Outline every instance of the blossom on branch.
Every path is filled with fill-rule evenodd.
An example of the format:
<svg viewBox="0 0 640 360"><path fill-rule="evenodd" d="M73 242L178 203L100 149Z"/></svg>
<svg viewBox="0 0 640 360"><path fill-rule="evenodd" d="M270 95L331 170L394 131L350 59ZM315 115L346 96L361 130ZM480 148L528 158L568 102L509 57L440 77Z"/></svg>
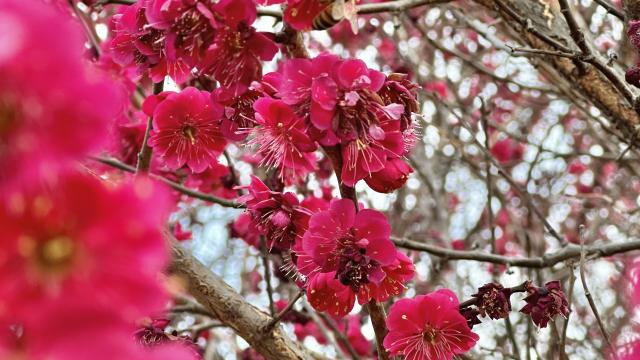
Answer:
<svg viewBox="0 0 640 360"><path fill-rule="evenodd" d="M154 148L166 163L169 168L176 170L186 165L195 173L203 172L213 164L226 146L226 142L220 130L219 124L223 110L220 105L211 101L210 93L189 86L179 93L166 92L160 95L151 97L146 100L144 108L148 115L153 117L153 130L149 140L149 145Z"/></svg>
<svg viewBox="0 0 640 360"><path fill-rule="evenodd" d="M467 320L458 311L459 304L456 295L448 289L442 289L431 293L417 296L413 299L400 299L391 306L387 319L388 334L384 340L384 346L391 355L404 355L405 360L451 360L454 356L468 352L479 339L478 335L472 332L467 324Z"/></svg>
<svg viewBox="0 0 640 360"><path fill-rule="evenodd" d="M524 300L527 304L520 311L531 316L532 321L538 326L542 328L546 327L549 321L553 319L556 315L561 315L566 318L569 313L568 302L561 286L558 280L547 282L543 288L537 287L530 283L527 284L527 291L528 295Z"/></svg>

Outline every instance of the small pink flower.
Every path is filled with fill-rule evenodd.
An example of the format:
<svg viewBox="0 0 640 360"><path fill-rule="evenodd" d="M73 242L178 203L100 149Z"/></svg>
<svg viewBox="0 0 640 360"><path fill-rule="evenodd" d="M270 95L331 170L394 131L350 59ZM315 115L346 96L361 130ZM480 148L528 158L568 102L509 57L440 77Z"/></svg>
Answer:
<svg viewBox="0 0 640 360"><path fill-rule="evenodd" d="M468 352L475 344L480 337L469 329L466 319L458 312L458 300L455 294L446 288L424 295L420 295L412 299L401 299L391 306L387 319L388 334L384 340L384 347L393 355L403 355L405 360L451 360L453 356Z"/></svg>
<svg viewBox="0 0 640 360"><path fill-rule="evenodd" d="M226 21L218 27L213 43L208 49L202 67L202 72L213 76L224 87L234 87L238 94L243 92L252 82L261 78L262 74L262 61L270 61L278 51L277 45L267 33L258 32L250 25L256 20L256 8L251 0L225 0L216 4L216 9Z"/></svg>
<svg viewBox="0 0 640 360"><path fill-rule="evenodd" d="M181 57L167 57L167 51L164 40L165 36L164 32L150 25L147 20L145 7L141 1L129 6L123 6L119 8L119 13L113 16L114 28L114 37L108 41L108 48L114 61L125 68L131 66L136 68L139 74L148 73L154 82L162 82L165 75L168 75L178 83L186 82L191 70L191 66L185 63Z"/></svg>
<svg viewBox="0 0 640 360"><path fill-rule="evenodd" d="M490 150L492 155L502 164L507 164L514 161L518 161L522 159L524 153L524 149L523 145L514 140L510 138L505 138L494 143Z"/></svg>
<svg viewBox="0 0 640 360"><path fill-rule="evenodd" d="M179 93L164 93L166 97L153 106L148 106L146 111L150 112L153 117L153 130L148 143L156 150L166 163L169 168L176 170L186 165L195 173L203 172L213 164L224 149L226 142L220 131L218 123L222 116L223 110L221 106L211 101L209 93L189 86ZM158 101L151 97L149 101L153 102Z"/></svg>
<svg viewBox="0 0 640 360"><path fill-rule="evenodd" d="M309 217L309 211L302 207L294 194L289 192L283 193L272 191L257 177L252 176L252 182L247 188L250 192L237 200L246 204L247 208L251 215L255 226L265 238L267 248L270 250L274 248L281 250L290 249L298 238L301 237L306 229Z"/></svg>
<svg viewBox="0 0 640 360"><path fill-rule="evenodd" d="M315 142L306 134L302 119L298 117L288 105L281 101L265 97L257 100L254 105L255 112L255 120L258 126L254 128L252 138L248 144L258 145L258 152L265 156L260 164L279 168L281 178L299 178L315 168L315 156L313 152L317 149Z"/></svg>

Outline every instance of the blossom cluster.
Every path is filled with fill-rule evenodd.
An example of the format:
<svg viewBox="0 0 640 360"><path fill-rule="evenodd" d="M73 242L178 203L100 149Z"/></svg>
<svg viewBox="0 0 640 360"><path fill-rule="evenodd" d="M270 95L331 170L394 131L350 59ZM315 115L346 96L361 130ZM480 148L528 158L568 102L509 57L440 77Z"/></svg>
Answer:
<svg viewBox="0 0 640 360"><path fill-rule="evenodd" d="M140 74L146 74L155 82L161 82L165 75L169 75L177 82L181 84L187 81L193 72L216 79L223 87L236 89L237 93L245 91L252 81L259 79L262 74L262 61L271 60L278 50L277 46L267 34L258 32L251 26L257 16L255 5L252 0L223 0L218 2L177 0L144 0L129 6L120 7L120 13L113 17L113 37L110 41L109 48L115 62L123 66L135 67Z"/></svg>

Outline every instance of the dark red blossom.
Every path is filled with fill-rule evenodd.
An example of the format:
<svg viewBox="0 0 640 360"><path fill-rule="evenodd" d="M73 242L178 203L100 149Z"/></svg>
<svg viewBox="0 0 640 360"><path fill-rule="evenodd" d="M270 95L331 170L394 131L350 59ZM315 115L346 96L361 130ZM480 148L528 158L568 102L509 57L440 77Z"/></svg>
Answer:
<svg viewBox="0 0 640 360"><path fill-rule="evenodd" d="M495 283L489 283L479 288L477 293L472 295L476 300L475 306L476 306L481 316L488 316L492 319L499 319L507 317L511 309L510 298L511 290L502 286L502 285Z"/></svg>
<svg viewBox="0 0 640 360"><path fill-rule="evenodd" d="M560 282L556 280L546 283L544 288L537 287L530 283L526 286L528 295L524 300L527 304L520 311L531 316L532 321L538 326L542 328L546 327L549 321L558 315L562 315L563 317L567 317L569 313L568 302L561 286Z"/></svg>
<svg viewBox="0 0 640 360"><path fill-rule="evenodd" d="M454 356L468 352L475 344L479 338L477 334L473 333L467 325L467 320L458 311L458 300L455 294L446 288L424 295L420 295L412 299L401 299L391 306L387 319L388 334L384 340L384 347L393 355L403 355L405 360L451 360Z"/></svg>
<svg viewBox="0 0 640 360"><path fill-rule="evenodd" d="M187 165L194 173L203 172L214 163L225 147L226 141L220 131L219 124L223 110L221 106L211 101L209 93L189 86L179 93L165 93L157 97L150 97L145 103L145 110L153 119L153 131L149 140L149 145L153 147L163 159L169 168L175 170Z"/></svg>
<svg viewBox="0 0 640 360"><path fill-rule="evenodd" d="M289 192L283 193L272 191L257 177L252 176L252 181L250 185L246 187L250 192L237 200L240 202L245 203L254 223L260 234L265 236L267 246L269 250L274 249L285 250L290 249L296 240L303 234L306 229L309 217L309 212L301 206L295 194Z"/></svg>

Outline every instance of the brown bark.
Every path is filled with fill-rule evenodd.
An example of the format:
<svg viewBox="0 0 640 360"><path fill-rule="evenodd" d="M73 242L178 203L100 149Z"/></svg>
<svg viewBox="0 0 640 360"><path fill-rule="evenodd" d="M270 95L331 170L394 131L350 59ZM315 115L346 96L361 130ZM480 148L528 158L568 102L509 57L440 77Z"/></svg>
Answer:
<svg viewBox="0 0 640 360"><path fill-rule="evenodd" d="M617 79L610 79L599 69L590 63L564 57L550 55L541 57L542 61L551 65L563 79L574 85L580 92L606 115L611 118L616 126L625 136L629 142L635 141L635 132L636 126L640 125L640 118L630 102L619 89L627 85L619 83L623 80L623 74L613 68L606 68L615 75ZM480 4L497 12L500 17L506 22L511 29L518 33L522 42L535 49L554 51L559 50L552 45L555 42L580 54L580 52L570 35L570 31L564 18L556 8L549 5L555 1L537 0L512 0L508 1L494 0L475 0ZM634 0L627 3L634 3L633 9L640 1ZM581 66L577 66L577 62L581 62ZM599 55L593 54L597 59Z"/></svg>
<svg viewBox="0 0 640 360"><path fill-rule="evenodd" d="M216 316L218 320L232 329L268 360L305 360L315 358L294 343L278 326L274 327L269 326L272 318L268 315L247 302L221 278L214 274L174 240L171 240L172 262L169 269L172 274L179 276L186 281L189 293L203 306Z"/></svg>

